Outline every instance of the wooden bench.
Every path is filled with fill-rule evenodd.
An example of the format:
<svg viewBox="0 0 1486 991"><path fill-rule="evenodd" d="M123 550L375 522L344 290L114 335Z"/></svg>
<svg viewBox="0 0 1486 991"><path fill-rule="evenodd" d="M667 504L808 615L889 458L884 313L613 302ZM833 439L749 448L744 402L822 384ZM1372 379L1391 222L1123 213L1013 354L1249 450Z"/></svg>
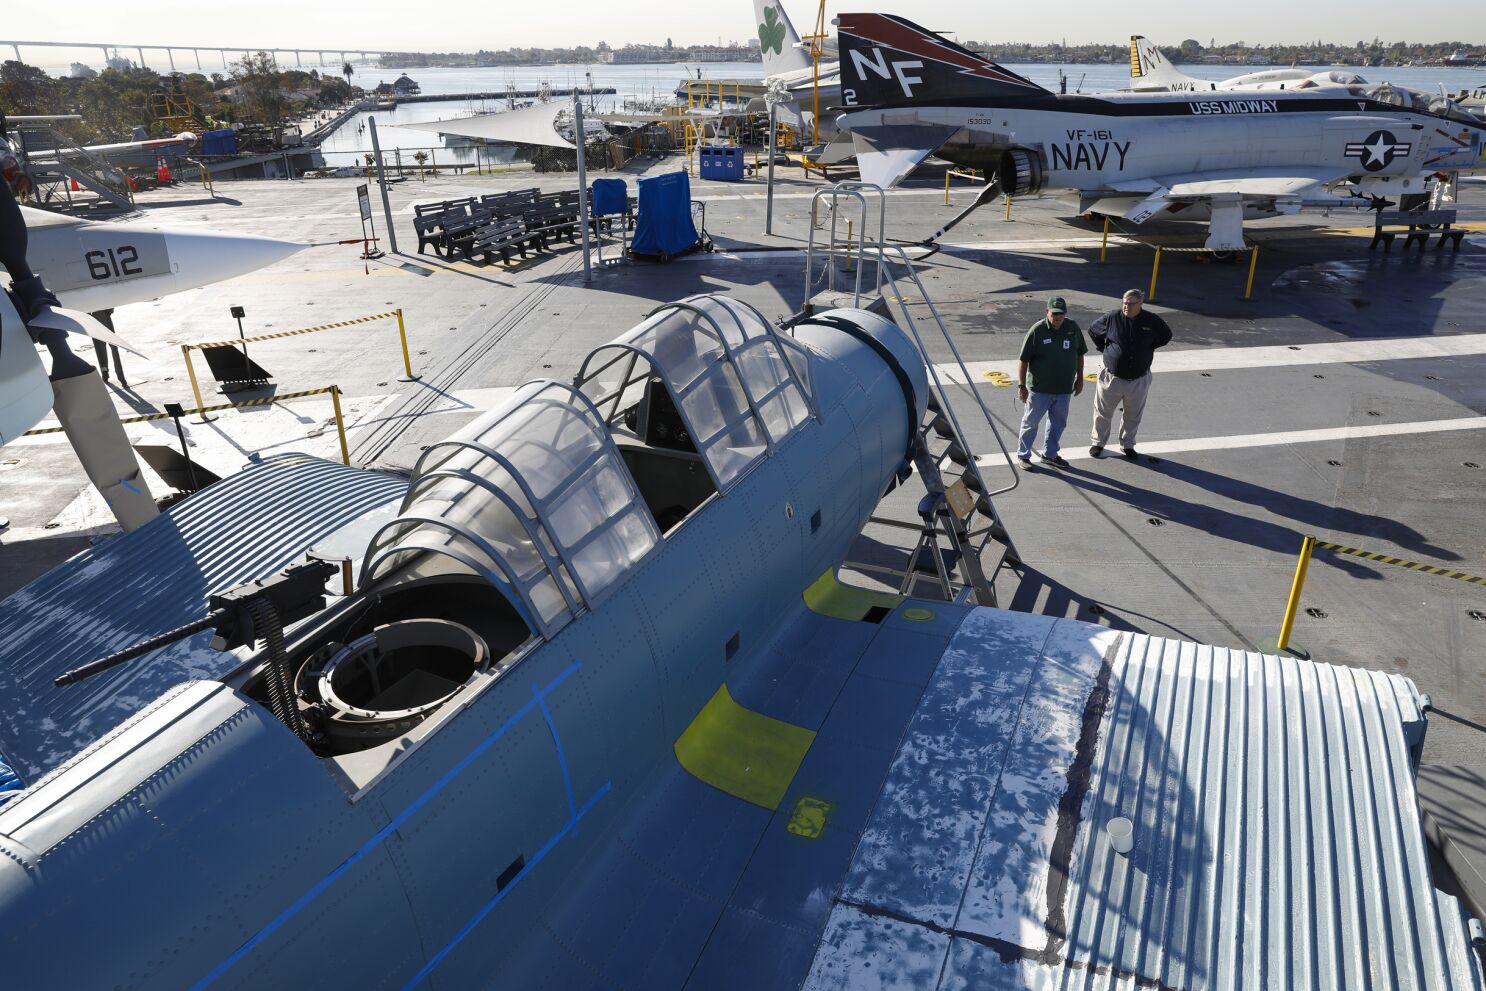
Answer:
<svg viewBox="0 0 1486 991"><path fill-rule="evenodd" d="M1452 209L1438 210L1389 210L1379 211L1375 219L1375 232L1368 250L1373 250L1381 242L1385 248L1385 254L1391 252L1392 241L1400 233L1405 233L1406 238L1404 247L1406 251L1417 242L1422 253L1431 235L1438 233L1440 237L1435 250L1440 250L1447 240L1451 241L1454 251L1458 253L1465 231L1452 229L1457 217L1457 211ZM1388 230L1389 226L1401 230Z"/></svg>
<svg viewBox="0 0 1486 991"><path fill-rule="evenodd" d="M513 251L518 252L522 260L527 259L527 246L539 247L540 238L528 231L524 223L519 219L509 218L485 226L476 233L466 250L470 257L481 255L487 264L493 262L497 253L503 264L509 264Z"/></svg>

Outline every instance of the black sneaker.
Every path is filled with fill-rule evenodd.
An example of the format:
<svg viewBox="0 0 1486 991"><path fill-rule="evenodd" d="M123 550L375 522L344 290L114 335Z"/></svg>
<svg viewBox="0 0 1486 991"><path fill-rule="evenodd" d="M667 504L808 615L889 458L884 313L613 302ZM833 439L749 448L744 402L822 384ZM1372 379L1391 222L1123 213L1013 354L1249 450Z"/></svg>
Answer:
<svg viewBox="0 0 1486 991"><path fill-rule="evenodd" d="M1056 456L1049 457L1044 454L1039 457L1043 463L1052 465L1056 467L1063 468L1068 467L1068 462L1060 456Z"/></svg>
<svg viewBox="0 0 1486 991"><path fill-rule="evenodd" d="M1089 453L1091 457L1097 458L1101 456L1103 449L1103 445L1092 445L1089 449Z"/></svg>
<svg viewBox="0 0 1486 991"><path fill-rule="evenodd" d="M1125 458L1133 460L1137 459L1137 450L1133 447L1126 447L1121 449Z"/></svg>

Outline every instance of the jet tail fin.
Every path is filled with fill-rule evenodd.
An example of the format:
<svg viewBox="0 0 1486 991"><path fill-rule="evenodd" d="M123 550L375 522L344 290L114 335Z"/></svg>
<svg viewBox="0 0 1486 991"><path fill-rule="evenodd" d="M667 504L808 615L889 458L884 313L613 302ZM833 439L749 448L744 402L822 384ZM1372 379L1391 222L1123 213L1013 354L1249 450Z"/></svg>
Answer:
<svg viewBox="0 0 1486 991"><path fill-rule="evenodd" d="M803 46L803 42L785 12L781 0L753 0L757 32L760 43L761 57L765 77L778 75L810 68L812 63Z"/></svg>
<svg viewBox="0 0 1486 991"><path fill-rule="evenodd" d="M1138 91L1205 91L1217 89L1215 83L1190 76L1175 68L1149 39L1143 36L1135 35L1130 38L1131 89Z"/></svg>
<svg viewBox="0 0 1486 991"><path fill-rule="evenodd" d="M999 99L1052 95L1042 87L904 18L881 14L842 14L837 18L841 60L842 99L846 108L891 107L963 100L993 103Z"/></svg>

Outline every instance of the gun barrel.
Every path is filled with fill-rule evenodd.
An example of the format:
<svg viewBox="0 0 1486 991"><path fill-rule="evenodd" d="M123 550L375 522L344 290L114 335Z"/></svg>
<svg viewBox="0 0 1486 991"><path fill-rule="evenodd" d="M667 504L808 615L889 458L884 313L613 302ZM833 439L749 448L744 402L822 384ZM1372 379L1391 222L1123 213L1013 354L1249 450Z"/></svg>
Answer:
<svg viewBox="0 0 1486 991"><path fill-rule="evenodd" d="M162 647L178 641L203 630L217 626L226 618L228 610L218 608L198 620L143 641L130 647L65 672L54 680L54 684L59 687L76 683Z"/></svg>

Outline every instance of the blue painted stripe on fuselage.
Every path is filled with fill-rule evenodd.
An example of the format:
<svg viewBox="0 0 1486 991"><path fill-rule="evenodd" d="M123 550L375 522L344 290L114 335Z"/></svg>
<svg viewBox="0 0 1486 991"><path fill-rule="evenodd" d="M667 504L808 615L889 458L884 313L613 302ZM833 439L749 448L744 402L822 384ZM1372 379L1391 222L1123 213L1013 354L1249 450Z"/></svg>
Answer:
<svg viewBox="0 0 1486 991"><path fill-rule="evenodd" d="M402 991L410 991L428 976L447 956L528 874L556 845L567 833L576 831L577 822L583 818L597 801L610 790L611 782L606 782L533 856L505 888L500 890L476 912L445 946L438 951L403 987Z"/></svg>
<svg viewBox="0 0 1486 991"><path fill-rule="evenodd" d="M557 755L562 776L570 814L569 819L570 824L576 821L577 816L570 773L558 731L552 714L544 699L534 685L533 690L553 740Z"/></svg>
<svg viewBox="0 0 1486 991"><path fill-rule="evenodd" d="M465 770L534 708L543 705L543 698L576 671L581 665L575 660L542 689L534 689L534 696L385 826L364 843L337 867L297 899L278 916L267 924L210 972L190 987L192 991L200 991L207 988L319 896L332 884L373 851L404 823ZM559 835L563 835L572 828L576 817L571 819Z"/></svg>

